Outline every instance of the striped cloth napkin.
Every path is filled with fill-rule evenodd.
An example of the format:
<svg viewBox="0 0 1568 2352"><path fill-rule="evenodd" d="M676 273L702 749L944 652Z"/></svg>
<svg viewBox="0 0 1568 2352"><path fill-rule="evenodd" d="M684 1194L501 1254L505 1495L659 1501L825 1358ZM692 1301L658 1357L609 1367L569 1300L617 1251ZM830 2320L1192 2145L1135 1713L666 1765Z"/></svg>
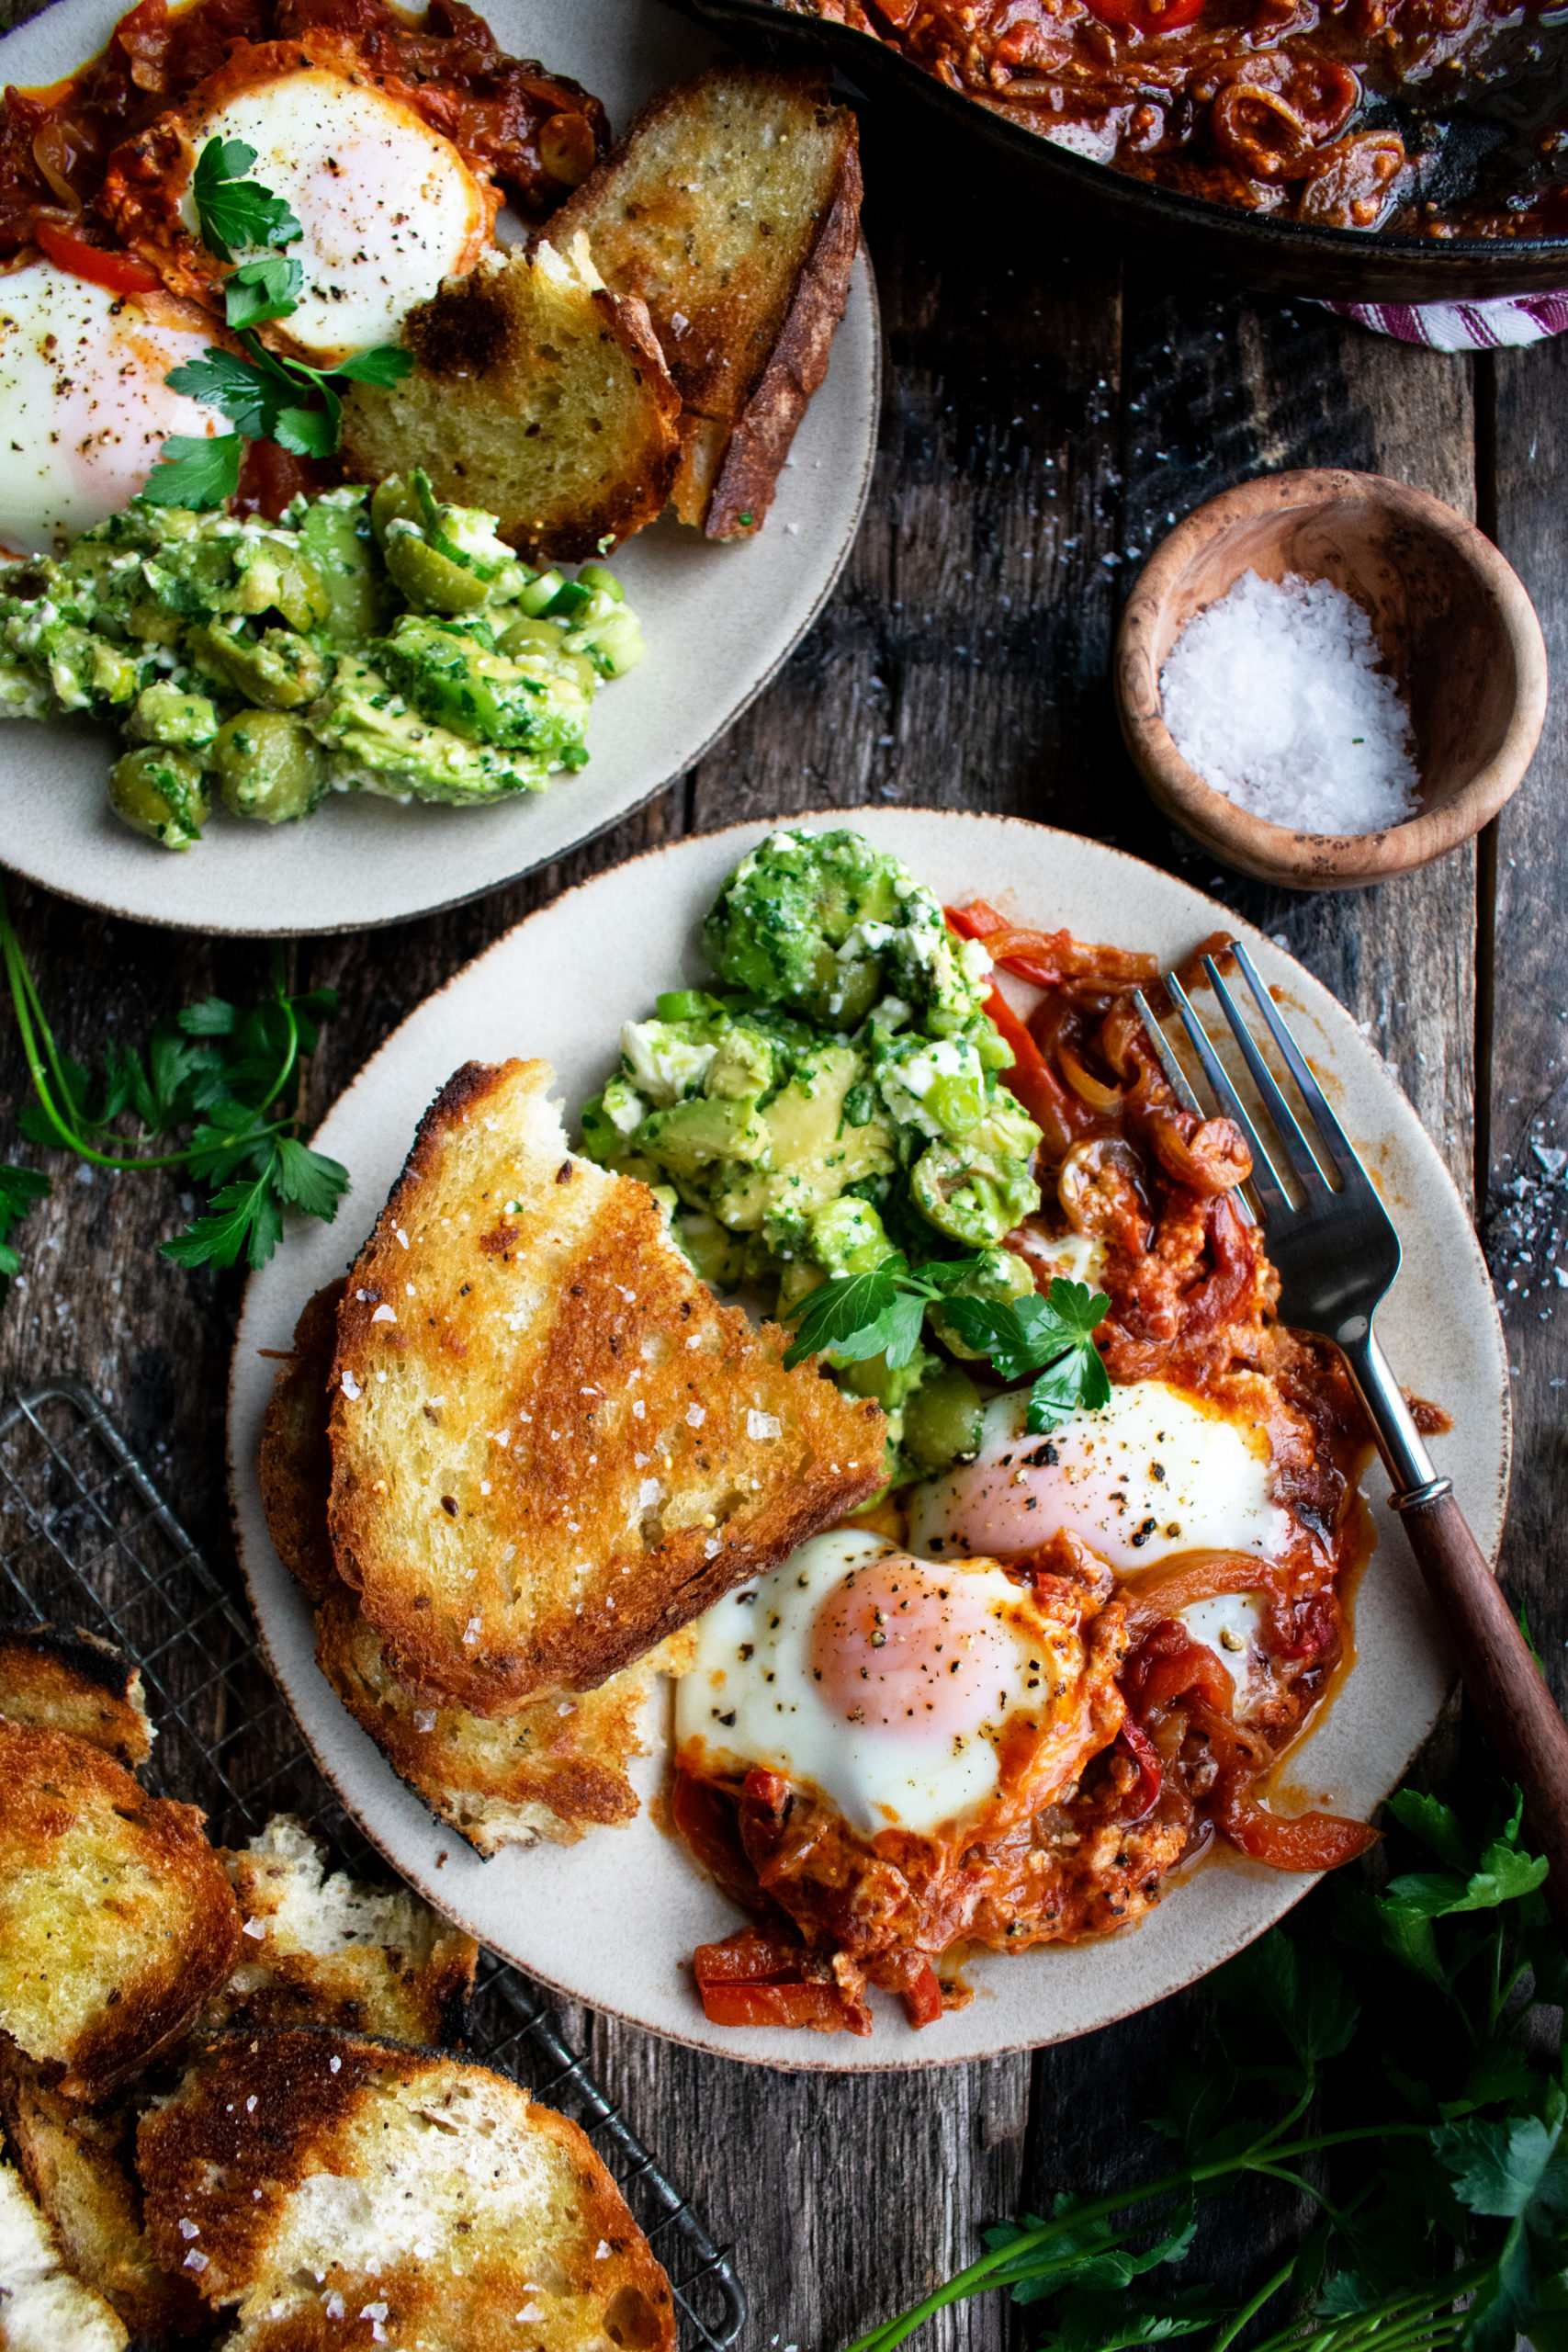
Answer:
<svg viewBox="0 0 1568 2352"><path fill-rule="evenodd" d="M1568 330L1568 291L1466 302L1422 305L1325 303L1321 307L1353 320L1376 332L1447 353L1528 345Z"/></svg>

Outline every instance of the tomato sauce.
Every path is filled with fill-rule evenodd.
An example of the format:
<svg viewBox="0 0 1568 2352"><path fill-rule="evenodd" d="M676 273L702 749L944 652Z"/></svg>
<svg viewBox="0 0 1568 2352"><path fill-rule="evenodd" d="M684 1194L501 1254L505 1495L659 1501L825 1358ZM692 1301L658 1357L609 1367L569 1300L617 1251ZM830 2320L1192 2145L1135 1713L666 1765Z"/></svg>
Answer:
<svg viewBox="0 0 1568 2352"><path fill-rule="evenodd" d="M893 45L946 84L1010 120L1135 177L1217 203L1325 226L1431 236L1534 237L1568 234L1568 63L1550 0L781 0L794 11L843 23Z"/></svg>

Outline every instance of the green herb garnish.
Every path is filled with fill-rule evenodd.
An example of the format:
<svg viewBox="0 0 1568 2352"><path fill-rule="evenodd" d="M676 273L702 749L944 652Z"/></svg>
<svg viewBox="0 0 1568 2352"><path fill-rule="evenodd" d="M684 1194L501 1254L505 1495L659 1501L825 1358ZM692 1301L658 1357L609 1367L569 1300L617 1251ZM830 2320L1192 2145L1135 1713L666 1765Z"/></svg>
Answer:
<svg viewBox="0 0 1568 2352"><path fill-rule="evenodd" d="M933 1262L913 1271L901 1254L888 1256L871 1272L832 1278L810 1293L796 1317L796 1336L783 1360L792 1369L815 1351L829 1351L843 1364L884 1354L890 1368L899 1369L909 1362L919 1342L926 1305L947 1298L951 1291L984 1267L986 1261L974 1257Z"/></svg>
<svg viewBox="0 0 1568 2352"><path fill-rule="evenodd" d="M919 1342L927 1306L940 1301L942 1319L966 1346L990 1357L1000 1378L1012 1383L1039 1372L1031 1395L1027 1427L1035 1433L1052 1430L1078 1407L1096 1408L1109 1401L1110 1384L1091 1335L1110 1308L1108 1299L1078 1283L1055 1279L1048 1295L999 1304L960 1295L965 1283L988 1266L981 1256L935 1261L913 1269L897 1254L868 1272L833 1278L809 1294L797 1317L795 1337L784 1360L789 1369L820 1350L845 1364L883 1354L892 1370L908 1363Z"/></svg>
<svg viewBox="0 0 1568 2352"><path fill-rule="evenodd" d="M1201 2044L1171 2069L1168 2106L1148 2126L1175 2144L1180 2161L1144 2184L1089 2199L1059 2195L1049 2217L1028 2214L983 2233L987 2252L918 2305L865 2334L850 2352L891 2352L935 2312L997 2287L1043 2307L1040 2352L1112 2352L1172 2337L1204 2338L1201 2352L1224 2352L1246 2330L1254 2352L1506 2352L1524 2335L1542 2352L1568 2345L1568 2147L1562 2014L1568 1968L1540 1889L1548 1865L1523 1847L1517 1791L1474 1826L1437 1800L1406 1791L1388 1801L1392 1817L1442 1867L1395 1877L1382 1894L1345 1883L1335 1887L1327 1933L1272 1931L1211 1980L1217 2010ZM1313 2210L1297 2243L1239 2307L1185 2275L1201 2205L1262 2179L1295 2189Z"/></svg>
<svg viewBox="0 0 1568 2352"><path fill-rule="evenodd" d="M19 1270L20 1261L16 1250L10 1246L9 1236L40 1198L47 1196L50 1188L47 1178L33 1170L14 1165L0 1165L0 1278L15 1275Z"/></svg>
<svg viewBox="0 0 1568 2352"><path fill-rule="evenodd" d="M265 246L282 247L302 236L301 224L285 202L248 177L257 159L256 151L242 140L210 140L203 149L193 174L192 193L202 243L220 262L233 263L236 248Z"/></svg>
<svg viewBox="0 0 1568 2352"><path fill-rule="evenodd" d="M387 387L401 379L413 366L410 355L390 345L373 348L326 372L269 350L255 335L256 326L290 316L304 288L301 265L278 250L301 236L300 225L285 202L247 176L257 157L245 141L213 140L201 152L192 188L203 243L220 261L233 262L236 248L272 247L238 266L225 283L225 316L245 356L208 345L202 359L176 367L164 379L170 388L218 409L237 429L232 435L207 437L170 436L141 495L154 504L203 510L221 503L237 488L243 438L272 441L294 455L324 459L337 451L341 424L341 385L350 381Z"/></svg>
<svg viewBox="0 0 1568 2352"><path fill-rule="evenodd" d="M253 1269L267 1261L280 1239L285 1207L331 1222L350 1179L340 1163L309 1148L297 1133L300 1055L315 1049L319 1024L336 1011L335 991L287 994L278 956L272 993L247 1010L211 997L156 1023L145 1051L113 1042L104 1051L96 1102L89 1070L60 1052L1 895L0 949L36 1099L19 1114L20 1129L34 1144L66 1149L89 1165L121 1171L180 1168L213 1189L208 1210L162 1248L178 1264L231 1266L243 1250ZM4 1240L10 1228L49 1188L47 1179L28 1170L0 1167L0 1272L17 1272L18 1261ZM188 1138L171 1150L130 1153L103 1148L129 1140L141 1147L176 1137L187 1129ZM135 1120L137 1133L127 1140L114 1132L118 1121Z"/></svg>
<svg viewBox="0 0 1568 2352"><path fill-rule="evenodd" d="M989 1356L1003 1381L1018 1382L1032 1372L1040 1374L1031 1391L1026 1428L1032 1433L1049 1432L1076 1409L1097 1409L1110 1401L1110 1382L1092 1334L1109 1312L1109 1299L1084 1285L1057 1276L1045 1295L1002 1303L974 1298L953 1297L943 1309L944 1317L965 1345Z"/></svg>

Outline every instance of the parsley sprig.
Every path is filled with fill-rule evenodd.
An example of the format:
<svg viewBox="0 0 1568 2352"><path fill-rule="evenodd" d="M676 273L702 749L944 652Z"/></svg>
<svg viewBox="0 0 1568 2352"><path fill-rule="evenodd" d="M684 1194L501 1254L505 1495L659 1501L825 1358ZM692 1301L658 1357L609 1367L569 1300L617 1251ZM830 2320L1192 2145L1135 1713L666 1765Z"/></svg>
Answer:
<svg viewBox="0 0 1568 2352"><path fill-rule="evenodd" d="M1029 2214L984 2232L987 2253L915 2307L863 2335L850 2352L891 2352L935 2312L996 2287L1045 2309L1039 2352L1114 2352L1174 2337L1205 2338L1201 2352L1223 2352L1273 2309L1277 2322L1252 2352L1510 2352L1521 2335L1544 2352L1568 2345L1568 2117L1561 2014L1568 1967L1540 1893L1548 1864L1524 1849L1518 1792L1499 1791L1476 1825L1430 1797L1405 1791L1389 1801L1393 1820L1439 1865L1395 1877L1382 1894L1341 1883L1332 1892L1329 1933L1272 1931L1211 1980L1217 2010L1204 2041L1170 2073L1168 2105L1148 2125L1173 2143L1180 2161L1143 2184L1089 2199L1059 2195L1049 2217ZM1262 2179L1298 2192L1313 2213L1298 2242L1239 2306L1187 2276L1201 2208Z"/></svg>
<svg viewBox="0 0 1568 2352"><path fill-rule="evenodd" d="M333 990L288 995L278 967L271 993L248 1010L211 996L155 1024L144 1051L115 1040L105 1048L99 1080L58 1047L1 894L0 953L36 1098L18 1115L22 1134L38 1145L66 1149L89 1165L120 1172L180 1168L211 1189L207 1210L162 1249L181 1266L231 1266L243 1252L253 1269L267 1261L281 1238L286 1208L332 1222L350 1178L340 1163L310 1148L296 1132L300 1056L314 1051L321 1023L337 1010ZM19 1262L4 1238L48 1188L47 1180L30 1170L0 1168L0 1273L16 1273ZM141 1148L185 1136L162 1152ZM130 1138L117 1131L127 1119L136 1122Z"/></svg>
<svg viewBox="0 0 1568 2352"><path fill-rule="evenodd" d="M966 1346L990 1358L1000 1379L1011 1385L1037 1372L1030 1398L1027 1427L1037 1434L1055 1428L1075 1410L1098 1408L1110 1399L1110 1383L1092 1335L1109 1310L1109 1300L1082 1284L1056 1277L1046 1295L1000 1303L958 1294L988 1262L978 1257L931 1262L914 1270L897 1254L868 1272L834 1278L809 1294L798 1316L795 1338L784 1360L789 1369L820 1350L846 1363L883 1354L893 1370L908 1364L918 1345L928 1305L941 1303L941 1318Z"/></svg>
<svg viewBox="0 0 1568 2352"><path fill-rule="evenodd" d="M236 428L232 434L199 437L171 435L141 494L154 504L204 509L220 504L237 490L244 440L269 440L295 455L323 459L337 451L341 426L341 388L346 381L389 387L408 373L413 362L406 351L378 345L326 372L276 353L262 344L255 331L260 325L288 318L298 307L303 288L302 265L282 250L303 234L300 224L285 201L249 177L256 153L243 140L213 140L201 151L191 185L202 243L218 260L232 264L237 251L266 247L235 267L224 283L225 319L243 355L209 345L202 358L175 368L164 378L170 388L218 409Z"/></svg>

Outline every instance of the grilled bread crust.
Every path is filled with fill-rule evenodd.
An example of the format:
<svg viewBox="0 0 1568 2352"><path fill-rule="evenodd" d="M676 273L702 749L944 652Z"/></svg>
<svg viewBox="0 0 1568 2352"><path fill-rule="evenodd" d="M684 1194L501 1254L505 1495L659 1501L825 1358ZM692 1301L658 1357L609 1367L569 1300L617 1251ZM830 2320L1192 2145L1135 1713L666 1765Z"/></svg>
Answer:
<svg viewBox="0 0 1568 2352"><path fill-rule="evenodd" d="M33 1629L0 1629L0 1713L14 1721L68 1734L99 1747L129 1770L148 1760L153 1735L147 1714L140 1668L124 1653L89 1632L44 1625Z"/></svg>
<svg viewBox="0 0 1568 2352"><path fill-rule="evenodd" d="M223 1855L243 1921L242 1961L228 1984L210 1998L199 2021L200 2028L321 2025L418 2045L462 2045L478 1956L475 1939L443 1920L409 1889L362 1885L343 1873L324 1874L322 1851L300 1821L278 1815L247 1848Z"/></svg>
<svg viewBox="0 0 1568 2352"><path fill-rule="evenodd" d="M144 2232L141 2191L133 2171L136 2116L128 2098L96 2109L71 2100L45 2082L39 2069L13 2050L0 2052L0 2115L16 2165L72 2275L106 2301L132 2336L185 2337L208 2326L209 2320L187 2278L169 2275L158 2263Z"/></svg>
<svg viewBox="0 0 1568 2352"><path fill-rule="evenodd" d="M487 255L471 273L447 282L405 321L402 341L414 356L414 369L394 387L347 387L341 430L344 462L352 477L372 481L423 466L439 497L497 514L501 536L530 559L575 561L603 554L655 518L666 503L679 453L676 423L680 403L643 304L606 290L581 238L570 253L542 243L530 254Z"/></svg>
<svg viewBox="0 0 1568 2352"><path fill-rule="evenodd" d="M347 1710L434 1814L487 1858L509 1844L576 1843L590 1828L629 1821L639 1807L626 1768L645 1744L641 1725L654 1672L682 1670L692 1636L680 1634L656 1654L568 1704L553 1697L526 1703L513 1713L485 1718L454 1706L427 1707L390 1673L381 1642L332 1565L327 1383L335 1345L340 1282L315 1295L299 1317L293 1355L279 1371L263 1442L262 1497L274 1547L317 1598L317 1662ZM390 2028L366 2019L354 2030L387 2032Z"/></svg>
<svg viewBox="0 0 1568 2352"><path fill-rule="evenodd" d="M327 1388L336 1340L337 1311L345 1285L342 1278L311 1295L296 1323L291 1352L279 1365L265 1416L257 1465L258 1482L270 1540L283 1564L314 1600L322 1600L338 1584L327 1521L326 1500L331 1486L331 1457L327 1435Z"/></svg>
<svg viewBox="0 0 1568 2352"><path fill-rule="evenodd" d="M0 1719L0 2024L23 2052L55 2072L67 2097L96 2099L173 2042L235 1963L242 1938L235 1898L195 1808L149 1797L126 1770L100 1750L68 1736Z"/></svg>
<svg viewBox="0 0 1568 2352"><path fill-rule="evenodd" d="M812 1364L784 1372L785 1333L717 1304L670 1240L651 1192L568 1153L544 1062L463 1067L434 1102L342 1302L331 1399L332 1533L337 1566L383 1643L389 1669L420 1698L497 1715L552 1690L591 1690L868 1497L881 1482L885 1420L877 1405L847 1397Z"/></svg>
<svg viewBox="0 0 1568 2352"><path fill-rule="evenodd" d="M13 2167L0 2161L0 2284L6 2290L0 2302L0 2352L123 2352L128 2334L110 2306L66 2271L47 2223Z"/></svg>
<svg viewBox="0 0 1568 2352"><path fill-rule="evenodd" d="M653 99L635 119L626 136L569 200L551 226L562 239L585 232L598 269L617 294L642 298L682 402L681 461L674 490L677 514L718 539L748 536L761 525L802 414L824 378L858 243L862 188L855 116L830 102L827 81L814 71L784 72L723 62Z"/></svg>
<svg viewBox="0 0 1568 2352"><path fill-rule="evenodd" d="M656 1660L644 1660L570 1702L554 1695L492 1717L447 1704L424 1706L389 1670L379 1637L359 1614L346 1588L317 1610L317 1662L350 1713L380 1747L393 1770L436 1815L487 1858L507 1845L573 1844L594 1826L621 1825L636 1816L639 1803L626 1768L646 1745L642 1726Z"/></svg>
<svg viewBox="0 0 1568 2352"><path fill-rule="evenodd" d="M674 2352L673 2308L668 2281L604 2166L577 2126L532 2102L517 2084L483 2067L330 2032L301 2030L212 2040L169 2101L142 2120L137 2150L154 2247L176 2266L198 2252L197 2285L211 2304L237 2308L238 2327L225 2352L307 2352L370 2343L367 2305L379 2343L427 2352L492 2352L497 2346L549 2346L551 2352Z"/></svg>

